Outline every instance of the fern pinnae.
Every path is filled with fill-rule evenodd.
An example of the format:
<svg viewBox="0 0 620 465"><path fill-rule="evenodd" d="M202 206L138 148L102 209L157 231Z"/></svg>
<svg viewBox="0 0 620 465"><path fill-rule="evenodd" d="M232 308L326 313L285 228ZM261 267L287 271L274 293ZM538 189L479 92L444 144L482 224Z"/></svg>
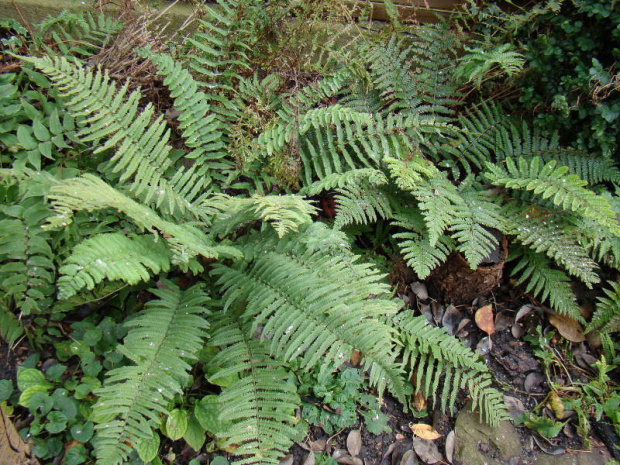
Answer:
<svg viewBox="0 0 620 465"><path fill-rule="evenodd" d="M592 330L596 329L598 332L605 333L620 332L620 284L611 281L607 283L611 287L603 289L605 294L597 299L596 307L590 323L587 330Z"/></svg>
<svg viewBox="0 0 620 465"><path fill-rule="evenodd" d="M100 151L117 146L116 153L111 161L113 172L122 172L121 181L134 180L130 187L136 195L142 195L151 203L171 214L175 212L183 214L187 212L199 218L201 213L192 206L201 199L194 197L184 198L177 193L188 186L204 185L205 180L195 175L182 177L183 183L172 184L167 180L165 171L173 165L169 155L171 148L167 143L170 134L163 122L163 115L151 122L154 111L151 105L147 105L143 112L137 115L139 92L133 92L125 102L126 86L119 90L110 80L107 74L100 71L92 73L81 68L62 57L25 58L49 76L66 100L65 107L75 116L83 117L86 124L78 135L85 142L106 139L95 151ZM193 189L192 193L197 194L200 190Z"/></svg>
<svg viewBox="0 0 620 465"><path fill-rule="evenodd" d="M130 329L120 349L122 354L132 361L131 365L108 371L105 385L94 393L100 397L93 409L93 417L97 422L96 429L97 437L95 454L100 465L115 465L124 463L132 449L141 440L150 440L153 428L158 426L162 415L168 414L168 404L176 394L180 394L188 379L191 367L187 361L195 359L207 335L208 323L204 317L208 312L204 306L209 299L200 284L183 291L169 281L163 281L165 288L151 290L159 299L150 301L138 317L124 324Z"/></svg>
<svg viewBox="0 0 620 465"><path fill-rule="evenodd" d="M254 464L279 463L279 459L300 435L300 430L295 427L298 421L294 412L299 408L301 401L290 378L282 363L272 357L262 341L249 337L252 333L251 326L229 316L219 318L210 343L222 349L210 363L223 367L211 378L215 380L236 375L237 379L220 394L220 418L233 422L224 434L225 445L236 446L235 454L243 457L234 464Z"/></svg>

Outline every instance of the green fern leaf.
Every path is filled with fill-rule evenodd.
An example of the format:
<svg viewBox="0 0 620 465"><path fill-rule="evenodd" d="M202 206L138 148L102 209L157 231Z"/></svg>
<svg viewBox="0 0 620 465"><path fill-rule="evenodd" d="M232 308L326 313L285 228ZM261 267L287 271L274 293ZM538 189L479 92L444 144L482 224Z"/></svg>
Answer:
<svg viewBox="0 0 620 465"><path fill-rule="evenodd" d="M154 236L126 236L121 233L109 233L95 236L85 240L76 246L59 271L62 276L58 280L59 294L58 299L66 299L85 288L91 290L98 284L106 280L120 280L130 284L136 284L141 281L146 281L161 272L169 270L171 257L170 251L162 241L155 241Z"/></svg>
<svg viewBox="0 0 620 465"><path fill-rule="evenodd" d="M351 224L367 224L376 222L379 217L385 218L389 218L392 213L388 196L380 190L366 183L361 182L354 186L336 189L335 202L337 206L337 212L334 224L334 229L340 229L345 226Z"/></svg>
<svg viewBox="0 0 620 465"><path fill-rule="evenodd" d="M252 331L250 327L228 317L223 317L214 332L210 343L223 348L211 362L222 367L210 380L236 378L219 396L220 418L233 423L223 434L224 443L223 447L235 445L235 455L244 457L234 464L278 464L281 456L289 450L295 440L300 440L300 430L295 426L298 421L294 413L300 406L301 402L290 374L284 369L282 363L271 357L263 342L251 338Z"/></svg>
<svg viewBox="0 0 620 465"><path fill-rule="evenodd" d="M0 337L7 345L11 349L13 349L13 345L24 333L24 327L21 322L6 306L3 301L0 301Z"/></svg>
<svg viewBox="0 0 620 465"><path fill-rule="evenodd" d="M595 329L602 333L620 332L620 284L611 281L607 283L612 287L604 290L606 297L599 297L596 306L595 312L588 327L588 331Z"/></svg>
<svg viewBox="0 0 620 465"><path fill-rule="evenodd" d="M544 255L527 248L520 247L516 250L512 249L508 261L520 258L510 274L514 276L518 276L517 285L525 285L525 291L544 302L548 302L551 308L561 314L567 315L576 320L582 320L581 313L574 294L570 287L570 279L562 271L553 269L549 260Z"/></svg>
<svg viewBox="0 0 620 465"><path fill-rule="evenodd" d="M493 184L513 189L530 191L544 199L551 199L554 205L558 206L565 210L576 212L584 217L593 219L603 226L608 228L616 235L620 235L620 229L614 213L610 205L604 198L585 188L586 182L575 175L568 174L569 168L565 166L557 166L556 160L542 165L539 156L528 159L522 157L515 160L507 157L505 169L497 165L487 164L486 176Z"/></svg>
<svg viewBox="0 0 620 465"><path fill-rule="evenodd" d="M413 317L411 312L398 314L394 319L394 325L398 327L405 347L404 360L409 375L416 380L415 385L421 388L424 394L433 398L435 403L440 401L442 410L453 410L459 388L467 388L472 396L473 402L473 409L480 408L481 414L490 425L495 425L509 417L503 402L502 393L492 387L488 368L482 359L456 339L446 333L444 328L431 327L424 316ZM445 370L445 377L441 391L437 388Z"/></svg>
<svg viewBox="0 0 620 465"><path fill-rule="evenodd" d="M96 422L96 454L98 463L102 465L117 465L125 462L130 452L140 440L151 439L153 429L161 423L160 415L167 415L169 403L175 395L182 393L182 388L187 384L191 367L187 362L196 359L196 355L203 345L209 325L203 316L208 312L204 306L209 299L199 284L183 291L169 281L164 281L165 288L151 290L159 299L148 302L145 308L138 317L125 323L129 330L123 345L117 349L133 363L107 372L105 385L94 393L100 397L93 409L93 417Z"/></svg>
<svg viewBox="0 0 620 465"><path fill-rule="evenodd" d="M355 256L332 256L323 252L307 252L303 245L303 239L286 236L273 251L266 244L261 252L260 242L254 247L258 255L253 262L231 267L219 266L214 270L219 277L218 283L224 291L225 309L243 309L243 316L252 320L254 326L263 325L262 338L269 338L270 353L287 361L297 359L307 368L319 363L323 371L334 362L337 367L345 362L353 350L359 350L364 356L365 366L370 372L370 381L381 393L387 386L400 399L404 399L406 391L395 363L396 352L391 343L394 339L390 328L380 321L378 317L395 313L399 305L383 297L389 289L379 281L380 277L369 265L357 263ZM373 293L377 298L368 299Z"/></svg>
<svg viewBox="0 0 620 465"><path fill-rule="evenodd" d="M138 115L138 109L140 96L139 92L132 92L125 102L127 86L119 89L111 82L107 74L100 72L91 73L62 57L24 58L48 75L64 99L66 108L75 117L81 117L88 124L77 134L83 142L96 142L106 140L96 148L95 153L117 146L116 154L110 161L114 173L121 173L120 182L132 180L131 189L134 195L142 197L145 203L155 205L170 214L191 212L198 219L201 214L193 205L201 200L206 179L196 176L194 167L186 170L178 166L172 182L167 180L166 171L172 167L173 161L169 155L171 147L167 144L169 137L162 115L153 122L154 109L150 104Z"/></svg>

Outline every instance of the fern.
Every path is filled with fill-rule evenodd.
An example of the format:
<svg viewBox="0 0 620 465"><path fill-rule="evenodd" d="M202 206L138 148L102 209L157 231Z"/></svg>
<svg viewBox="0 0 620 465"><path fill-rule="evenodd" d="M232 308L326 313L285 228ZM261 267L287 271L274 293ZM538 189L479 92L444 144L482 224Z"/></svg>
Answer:
<svg viewBox="0 0 620 465"><path fill-rule="evenodd" d="M620 235L620 227L617 222L616 216L608 202L604 198L585 188L586 182L575 175L567 174L569 168L564 166L557 166L557 162L552 161L542 166L538 156L531 159L519 158L516 161L507 157L505 169L497 165L487 164L485 175L493 184L513 189L530 191L544 199L551 199L554 205L558 206L567 211L575 211L587 218L593 219L603 226L608 228L616 235Z"/></svg>
<svg viewBox="0 0 620 465"><path fill-rule="evenodd" d="M336 188L345 188L349 186L358 185L362 180L373 186L379 186L387 183L387 179L384 173L379 170L371 168L361 168L346 171L343 173L333 173L320 180L313 183L302 189L300 193L311 196L316 195L324 191L329 191Z"/></svg>
<svg viewBox="0 0 620 465"><path fill-rule="evenodd" d="M576 320L583 320L573 292L570 287L570 280L566 274L559 270L553 269L550 261L546 256L526 248L521 247L515 251L511 251L508 261L519 259L511 272L511 276L518 276L517 285L525 285L525 291L547 303L556 311L561 314L567 315Z"/></svg>
<svg viewBox="0 0 620 465"><path fill-rule="evenodd" d="M10 298L13 306L24 314L41 313L48 311L53 302L54 286L56 271L55 257L51 244L50 234L39 227L51 213L40 197L33 197L26 199L21 199L21 205L2 206L0 224L0 274L2 278L0 286L6 297Z"/></svg>
<svg viewBox="0 0 620 465"><path fill-rule="evenodd" d="M437 405L440 401L442 410L453 410L459 389L467 387L473 398L473 409L480 408L483 416L490 425L495 425L508 418L501 393L491 386L491 379L488 368L482 359L453 337L447 334L443 328L431 327L424 316L413 317L411 313L402 312L394 318L394 325L398 327L405 347L404 360L408 375L415 380L415 384L426 396L430 396Z"/></svg>
<svg viewBox="0 0 620 465"><path fill-rule="evenodd" d="M93 417L98 423L96 427L97 437L95 453L99 464L114 465L124 463L132 449L142 440L152 439L152 429L160 424L161 418L169 413L165 405L176 395L181 393L189 378L190 362L196 359L196 354L202 347L209 325L203 316L208 312L204 307L208 299L200 284L183 291L167 280L164 289L150 290L160 299L150 301L138 317L124 324L130 330L118 350L133 364L108 371L104 386L95 392L100 397L93 410Z"/></svg>
<svg viewBox="0 0 620 465"><path fill-rule="evenodd" d="M153 109L150 104L138 115L139 92L132 92L126 100L127 86L119 89L111 82L108 76L100 71L92 75L63 57L45 58L26 58L50 77L66 101L64 106L76 117L84 118L87 125L77 134L83 142L98 142L103 139L108 139L96 149L95 153L117 146L117 152L111 160L113 173L121 173L120 182L133 180L131 187L132 193L143 198L144 202L162 208L169 214L190 212L196 217L200 216L194 205L200 201L205 187L205 180L195 175L195 170L179 168L169 182L165 172L172 167L173 162L169 155L171 148L167 144L169 136L161 116L152 123Z"/></svg>
<svg viewBox="0 0 620 465"><path fill-rule="evenodd" d="M399 307L384 297L388 289L379 280L377 273L367 265L356 263L356 257L305 251L297 238L286 236L273 251L265 247L252 263L240 263L235 267L217 266L215 272L222 290L227 311L242 309L244 318L252 319L254 328L263 324L262 337L269 338L269 352L285 361L296 359L306 368L318 364L325 370L334 361L337 367L346 361L354 349L364 354L365 369L370 369L370 382L382 393L388 383L390 389L399 399L403 399L406 391L395 361L396 353L393 346L394 336L391 329L380 321L378 317L395 313ZM379 296L371 301L367 298L372 294Z"/></svg>
<svg viewBox="0 0 620 465"><path fill-rule="evenodd" d="M419 279L426 279L434 269L439 265L444 262L455 247L454 242L447 236L441 235L433 246L431 244L421 215L409 213L397 215L392 223L395 226L407 230L403 232L396 232L392 235L396 240L406 262L414 271Z"/></svg>
<svg viewBox="0 0 620 465"><path fill-rule="evenodd" d="M562 221L562 217L556 213L552 213L539 207L530 205L522 205L517 202L513 202L503 206L502 210L506 225L506 233L513 235L525 245L531 247L534 251L544 253L566 269L571 274L589 285L599 282L600 279L596 273L597 265L589 256L587 252L578 242L578 232Z"/></svg>
<svg viewBox="0 0 620 465"><path fill-rule="evenodd" d="M300 439L300 430L295 426L298 421L295 414L301 403L294 384L282 363L271 357L264 343L248 336L251 332L249 326L229 317L223 317L218 327L213 333L210 343L222 349L210 363L224 367L210 379L216 382L227 377L234 377L235 381L223 391L219 398L220 417L233 423L224 434L224 447L235 447L235 454L244 457L234 464L269 463L276 464L280 462L280 456L288 451L296 439Z"/></svg>
<svg viewBox="0 0 620 465"><path fill-rule="evenodd" d="M82 210L91 211L112 208L126 215L141 229L145 229L156 234L161 233L173 252L172 262L187 265L192 257L199 255L216 258L221 254L231 257L240 257L239 251L233 247L214 244L210 238L200 230L189 224L178 224L161 218L157 213L146 206L135 201L107 184L95 176L86 174L81 177L70 179L52 188L49 197L52 201L52 207L58 214L49 219L50 227L65 227L69 223L74 212Z"/></svg>
<svg viewBox="0 0 620 465"><path fill-rule="evenodd" d="M249 198L232 197L221 193L212 197L202 204L207 209L213 209L216 218L211 229L214 234L226 235L243 224L249 223L254 220L260 219L273 225L279 237L291 232L297 232L300 226L311 221L311 215L317 210L310 203L299 196L294 195L282 196L256 196Z"/></svg>
<svg viewBox="0 0 620 465"><path fill-rule="evenodd" d="M7 345L12 350L15 343L25 332L24 327L21 322L7 306L0 300L0 337Z"/></svg>
<svg viewBox="0 0 620 465"><path fill-rule="evenodd" d="M392 214L388 196L380 190L373 187L365 183L357 183L356 185L343 188L336 189L335 201L337 206L337 212L334 224L334 228L339 229L347 225L354 224L368 224L377 221L378 217L389 218Z"/></svg>
<svg viewBox="0 0 620 465"><path fill-rule="evenodd" d="M591 321L588 327L588 331L596 329L598 332L605 333L617 332L620 331L620 284L611 281L607 283L612 287L603 290L606 296L599 297L597 302L595 311Z"/></svg>
<svg viewBox="0 0 620 465"><path fill-rule="evenodd" d="M508 76L512 76L522 70L525 63L523 55L512 50L512 44L502 44L490 50L486 50L478 48L473 49L468 47L465 48L468 53L460 58L460 63L455 72L455 76L466 81L473 82L476 87L480 87L483 79L493 68L499 68Z"/></svg>
<svg viewBox="0 0 620 465"><path fill-rule="evenodd" d="M129 237L119 233L110 233L95 236L85 240L76 246L73 252L59 269L61 276L58 281L59 290L58 298L65 300L84 288L91 290L98 284L105 280L121 280L129 284L136 284L141 281L148 281L152 275L169 270L171 258L169 249L160 241L156 242L152 236L135 236Z"/></svg>

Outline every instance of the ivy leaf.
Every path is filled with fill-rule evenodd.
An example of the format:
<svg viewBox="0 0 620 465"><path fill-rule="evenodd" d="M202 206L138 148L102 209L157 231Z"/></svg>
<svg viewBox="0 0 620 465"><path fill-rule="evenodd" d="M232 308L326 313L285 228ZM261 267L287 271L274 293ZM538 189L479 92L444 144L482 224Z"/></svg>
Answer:
<svg viewBox="0 0 620 465"><path fill-rule="evenodd" d="M59 411L53 411L49 413L47 418L49 421L49 423L45 425L45 429L52 434L56 434L61 432L66 429L67 425L67 418L65 414Z"/></svg>

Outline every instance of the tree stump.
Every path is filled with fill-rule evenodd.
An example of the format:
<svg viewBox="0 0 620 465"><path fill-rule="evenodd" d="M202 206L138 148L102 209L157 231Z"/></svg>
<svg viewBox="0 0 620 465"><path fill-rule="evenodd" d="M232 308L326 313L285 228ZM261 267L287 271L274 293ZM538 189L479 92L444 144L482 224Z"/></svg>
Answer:
<svg viewBox="0 0 620 465"><path fill-rule="evenodd" d="M506 238L501 236L499 246L491 255L485 264L480 265L477 269L472 270L469 264L461 254L457 252L450 254L446 261L432 272L427 283L432 295L445 303L451 303L455 305L469 305L476 297L485 296L498 286L502 279L504 264L509 251Z"/></svg>

